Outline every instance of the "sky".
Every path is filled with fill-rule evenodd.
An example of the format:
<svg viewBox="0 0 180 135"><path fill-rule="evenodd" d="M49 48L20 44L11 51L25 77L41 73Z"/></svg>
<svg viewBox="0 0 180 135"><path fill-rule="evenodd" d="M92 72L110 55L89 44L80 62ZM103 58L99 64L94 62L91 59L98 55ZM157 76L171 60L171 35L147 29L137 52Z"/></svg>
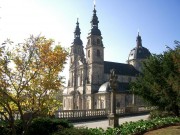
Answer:
<svg viewBox="0 0 180 135"><path fill-rule="evenodd" d="M138 30L142 38L142 45L147 48L148 48L151 53L158 54L166 50L166 45L172 48L174 47L174 40L180 40L180 13L179 8L180 4L180 0L95 0L97 14L99 21L99 28L102 34L104 46L105 61L110 61L122 63L126 63L130 50L136 46L136 39ZM90 22L93 14L93 0L0 0L0 43L9 38L16 43L20 43L22 42L31 35L39 36L39 34L48 38L54 39L56 43L60 43L63 47L67 48L71 46L73 41L74 35L73 33L75 29L77 18L79 18L81 33L81 37L84 47L86 46L88 33L91 28ZM68 69L68 64L63 72L67 75Z"/></svg>

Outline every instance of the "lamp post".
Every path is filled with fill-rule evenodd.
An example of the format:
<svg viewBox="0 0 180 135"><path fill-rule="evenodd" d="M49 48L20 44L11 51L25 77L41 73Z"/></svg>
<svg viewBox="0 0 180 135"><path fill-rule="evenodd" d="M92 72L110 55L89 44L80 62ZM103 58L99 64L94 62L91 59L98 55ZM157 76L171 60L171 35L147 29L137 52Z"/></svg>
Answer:
<svg viewBox="0 0 180 135"><path fill-rule="evenodd" d="M110 92L111 96L111 100L110 98L111 104L111 108L109 116L108 115L109 121L109 126L113 127L117 127L119 125L118 120L118 118L116 114L116 97L117 83L117 79L118 77L115 72L116 72L115 69L112 69L110 72L110 78L109 83L110 81L111 94Z"/></svg>

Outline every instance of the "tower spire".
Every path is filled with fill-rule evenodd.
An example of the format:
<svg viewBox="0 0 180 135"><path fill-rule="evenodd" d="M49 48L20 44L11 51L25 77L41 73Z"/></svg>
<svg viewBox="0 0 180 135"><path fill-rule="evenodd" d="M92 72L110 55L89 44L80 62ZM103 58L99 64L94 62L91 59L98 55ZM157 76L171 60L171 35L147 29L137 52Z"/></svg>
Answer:
<svg viewBox="0 0 180 135"><path fill-rule="evenodd" d="M79 22L79 18L77 18L76 27L74 33L74 38L79 37L80 37L81 32L80 31L79 24L78 20Z"/></svg>
<svg viewBox="0 0 180 135"><path fill-rule="evenodd" d="M142 47L142 40L140 34L139 36L139 32L138 30L138 35L136 40L137 44L137 47Z"/></svg>
<svg viewBox="0 0 180 135"><path fill-rule="evenodd" d="M98 25L99 21L97 16L96 13L97 12L96 9L95 1L94 0L94 5L93 14L91 22L91 32L88 34L95 35L99 35L100 36L101 35L101 31L98 29Z"/></svg>
<svg viewBox="0 0 180 135"><path fill-rule="evenodd" d="M94 9L96 5L96 1L94 0L93 3Z"/></svg>
<svg viewBox="0 0 180 135"><path fill-rule="evenodd" d="M81 32L79 26L79 18L77 18L76 27L74 33L74 44L82 45L82 40L81 42L80 36Z"/></svg>
<svg viewBox="0 0 180 135"><path fill-rule="evenodd" d="M99 24L98 18L96 14L96 9L94 4L93 15L91 22L91 26L93 27L95 27L93 26L98 27L98 22Z"/></svg>

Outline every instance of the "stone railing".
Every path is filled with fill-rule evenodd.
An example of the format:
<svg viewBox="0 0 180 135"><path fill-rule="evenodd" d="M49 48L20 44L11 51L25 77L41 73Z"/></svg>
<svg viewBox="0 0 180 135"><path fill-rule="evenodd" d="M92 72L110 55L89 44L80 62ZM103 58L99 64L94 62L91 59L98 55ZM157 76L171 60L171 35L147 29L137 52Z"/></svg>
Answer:
<svg viewBox="0 0 180 135"><path fill-rule="evenodd" d="M73 120L73 119L77 119L88 118L86 119L95 118L102 118L107 116L108 114L108 110L106 109L98 109L94 110L68 110L56 111L55 113L55 117L58 118L63 118Z"/></svg>
<svg viewBox="0 0 180 135"><path fill-rule="evenodd" d="M83 120L94 119L107 118L107 117L110 112L108 109L96 109L94 110L63 110L57 111L55 112L55 116L56 118L72 120L72 121L75 120ZM155 108L151 107L140 106L138 107L130 107L118 108L116 109L116 113L118 116L122 116L128 114L142 113L147 112ZM15 119L20 119L20 115L16 114L14 116ZM0 121L5 118L1 115L0 116Z"/></svg>
<svg viewBox="0 0 180 135"><path fill-rule="evenodd" d="M93 110L64 110L56 111L55 113L55 117L58 118L66 119L71 120L81 120L97 118L97 119L100 118L107 118L108 115L110 111L107 109L97 109ZM118 114L118 116L125 115L125 114L129 114L140 113L147 112L151 109L143 106L138 106L140 107L131 107L117 108L116 110L116 114Z"/></svg>

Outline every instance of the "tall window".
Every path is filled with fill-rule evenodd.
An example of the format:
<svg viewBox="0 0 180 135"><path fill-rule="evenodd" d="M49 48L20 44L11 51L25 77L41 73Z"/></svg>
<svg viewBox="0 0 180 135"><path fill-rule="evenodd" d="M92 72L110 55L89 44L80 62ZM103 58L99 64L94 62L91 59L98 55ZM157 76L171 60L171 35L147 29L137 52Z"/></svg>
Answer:
<svg viewBox="0 0 180 135"><path fill-rule="evenodd" d="M90 38L88 41L88 46L90 43Z"/></svg>
<svg viewBox="0 0 180 135"><path fill-rule="evenodd" d="M74 62L73 61L71 57L70 63Z"/></svg>
<svg viewBox="0 0 180 135"><path fill-rule="evenodd" d="M80 74L78 74L78 86L80 86Z"/></svg>
<svg viewBox="0 0 180 135"><path fill-rule="evenodd" d="M104 104L104 100L102 100L101 99L100 104L101 102L100 109L104 109L105 108Z"/></svg>
<svg viewBox="0 0 180 135"><path fill-rule="evenodd" d="M100 39L97 39L97 44L100 44Z"/></svg>
<svg viewBox="0 0 180 135"><path fill-rule="evenodd" d="M80 53L80 48L78 48L77 53Z"/></svg>
<svg viewBox="0 0 180 135"><path fill-rule="evenodd" d="M73 77L74 79L73 73L72 71L71 74L71 86L73 86L73 79L74 81Z"/></svg>
<svg viewBox="0 0 180 135"><path fill-rule="evenodd" d="M119 109L120 105L120 102L118 101L116 105L116 107L118 107Z"/></svg>
<svg viewBox="0 0 180 135"><path fill-rule="evenodd" d="M97 57L100 57L100 50L97 50Z"/></svg>
<svg viewBox="0 0 180 135"><path fill-rule="evenodd" d="M88 99L86 102L86 109L90 109L89 108L90 101Z"/></svg>
<svg viewBox="0 0 180 135"><path fill-rule="evenodd" d="M90 57L90 50L88 50L88 57Z"/></svg>
<svg viewBox="0 0 180 135"><path fill-rule="evenodd" d="M82 85L83 77L83 73L81 69L80 78L80 87Z"/></svg>
<svg viewBox="0 0 180 135"><path fill-rule="evenodd" d="M66 99L64 99L64 107L66 107L66 101L65 103Z"/></svg>

